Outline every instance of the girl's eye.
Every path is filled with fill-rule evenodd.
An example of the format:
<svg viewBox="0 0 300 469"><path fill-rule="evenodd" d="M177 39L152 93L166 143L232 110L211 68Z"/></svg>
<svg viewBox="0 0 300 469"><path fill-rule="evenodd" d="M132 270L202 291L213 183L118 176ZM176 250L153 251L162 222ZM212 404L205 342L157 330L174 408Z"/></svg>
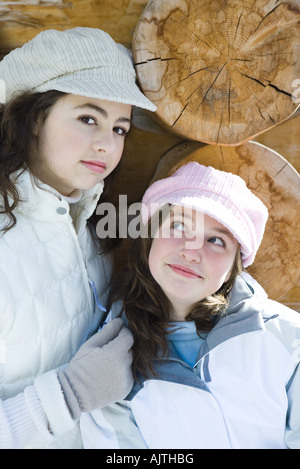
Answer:
<svg viewBox="0 0 300 469"><path fill-rule="evenodd" d="M124 137L128 134L128 130L125 129L120 127L116 127L113 129L115 133L118 133L116 134Z"/></svg>
<svg viewBox="0 0 300 469"><path fill-rule="evenodd" d="M186 231L185 226L182 222L173 222L172 225L172 229L178 231L184 232Z"/></svg>
<svg viewBox="0 0 300 469"><path fill-rule="evenodd" d="M216 245L223 246L224 248L225 244L225 243L223 239L218 237L214 237L216 236L209 238L208 241L213 244Z"/></svg>
<svg viewBox="0 0 300 469"><path fill-rule="evenodd" d="M88 115L84 115L86 116L80 116L79 120L80 120L84 123L88 125L95 125L96 123L96 119Z"/></svg>
<svg viewBox="0 0 300 469"><path fill-rule="evenodd" d="M173 232L175 237L179 237L179 238L183 237L188 238L192 238L194 235L192 230L191 232L189 225L188 225L183 222L178 221L174 221L171 225L171 228Z"/></svg>

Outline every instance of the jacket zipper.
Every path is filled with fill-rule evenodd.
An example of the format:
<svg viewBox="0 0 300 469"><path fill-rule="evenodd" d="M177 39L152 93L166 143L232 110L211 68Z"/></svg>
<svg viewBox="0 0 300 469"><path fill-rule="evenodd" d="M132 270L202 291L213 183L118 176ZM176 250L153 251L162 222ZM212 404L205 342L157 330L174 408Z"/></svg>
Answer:
<svg viewBox="0 0 300 469"><path fill-rule="evenodd" d="M89 279L88 278L89 283L91 286L93 294L93 296L97 306L101 311L106 312L107 312L107 309L100 303L97 292L95 282Z"/></svg>

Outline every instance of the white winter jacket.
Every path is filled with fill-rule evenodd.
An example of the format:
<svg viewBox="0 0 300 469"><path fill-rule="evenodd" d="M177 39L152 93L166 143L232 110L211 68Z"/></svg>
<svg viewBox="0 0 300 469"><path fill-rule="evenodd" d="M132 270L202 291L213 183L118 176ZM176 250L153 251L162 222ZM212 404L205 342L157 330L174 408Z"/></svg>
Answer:
<svg viewBox="0 0 300 469"><path fill-rule="evenodd" d="M191 368L170 347L170 356L155 364L157 375L136 383L126 400L82 415L81 420L82 435L85 448L131 449L135 448L170 449L300 449L300 315L277 302L267 299L262 301L253 294L243 279L238 277L233 288L227 314L220 318L199 349L197 363Z"/></svg>
<svg viewBox="0 0 300 469"><path fill-rule="evenodd" d="M95 237L87 226L87 220L93 212L103 189L102 182L91 190L83 192L81 200L70 206L61 195L47 185L41 183L37 186L32 175L26 170L18 179L18 190L22 200L15 212L17 223L10 231L0 234L0 441L0 448L23 447L81 447L81 440L78 429L71 418L62 395L55 370L67 364L79 348L96 330L104 314L96 305L91 281L97 286L97 295L102 305L106 303L112 264L107 256L99 255ZM7 220L1 215L0 226L4 227ZM50 421L51 433L48 428Z"/></svg>

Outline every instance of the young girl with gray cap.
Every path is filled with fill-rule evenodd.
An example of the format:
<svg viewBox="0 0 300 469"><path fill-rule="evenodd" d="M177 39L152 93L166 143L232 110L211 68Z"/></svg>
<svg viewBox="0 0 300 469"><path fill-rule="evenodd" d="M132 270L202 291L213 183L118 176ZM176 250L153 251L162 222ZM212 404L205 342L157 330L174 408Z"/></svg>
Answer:
<svg viewBox="0 0 300 469"><path fill-rule="evenodd" d="M135 82L135 72L129 51L123 46L115 43L109 35L97 29L79 27L64 31L49 30L41 33L22 47L12 51L0 62L0 83L2 103L0 111L0 297L0 448L27 448L50 447L71 448L82 447L77 422L81 413L123 398L132 387L131 356L132 336L119 319L110 323L105 329L93 335L104 318L111 272L109 255L99 252L98 240L88 220L94 211L103 190L104 180L118 164L124 147L124 139L130 127L132 105L154 111L155 107L140 91Z"/></svg>
<svg viewBox="0 0 300 469"><path fill-rule="evenodd" d="M261 200L249 190L244 180L238 176L193 162L182 166L169 177L154 182L146 191L142 203L142 224L145 229L136 240L129 258L128 273L123 274L115 292L122 305L123 317L134 336L133 357L133 369L136 380L132 390L125 400L81 416L82 437L86 448L217 449L300 449L300 319L299 314L257 292L256 284L250 276L251 287L245 280L242 269L252 264L262 240L269 211Z"/></svg>

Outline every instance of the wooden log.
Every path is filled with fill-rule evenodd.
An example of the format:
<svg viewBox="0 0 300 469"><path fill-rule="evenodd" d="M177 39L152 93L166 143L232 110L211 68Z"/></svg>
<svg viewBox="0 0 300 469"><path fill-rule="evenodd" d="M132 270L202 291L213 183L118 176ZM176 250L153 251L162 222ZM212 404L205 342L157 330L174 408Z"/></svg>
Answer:
<svg viewBox="0 0 300 469"><path fill-rule="evenodd" d="M22 45L43 30L52 28L64 30L78 26L94 27L103 29L111 35L116 41L121 43L130 48L132 40L132 32L148 0L97 0L28 0L7 2L7 1L0 0L0 58L13 49Z"/></svg>
<svg viewBox="0 0 300 469"><path fill-rule="evenodd" d="M299 114L266 132L262 134L255 139L258 142L271 148L288 160L300 175L300 114Z"/></svg>
<svg viewBox="0 0 300 469"><path fill-rule="evenodd" d="M300 176L290 164L282 156L270 149L256 142L248 142L240 146L230 147L203 145L195 149L195 142L186 142L178 145L164 155L161 159L152 181L165 177L189 161L196 161L201 164L237 174L245 180L248 186L263 202L269 210L269 216L263 240L254 262L247 270L265 289L271 299L278 300L295 286L300 284L300 232L299 227L300 205Z"/></svg>
<svg viewBox="0 0 300 469"><path fill-rule="evenodd" d="M291 116L299 105L299 96L296 92L300 86L300 5L298 0L162 0L152 0L147 5L136 27L133 38L133 52L140 84L144 92L158 107L157 115L163 125L188 138L212 144L233 145L240 144L266 131Z"/></svg>

